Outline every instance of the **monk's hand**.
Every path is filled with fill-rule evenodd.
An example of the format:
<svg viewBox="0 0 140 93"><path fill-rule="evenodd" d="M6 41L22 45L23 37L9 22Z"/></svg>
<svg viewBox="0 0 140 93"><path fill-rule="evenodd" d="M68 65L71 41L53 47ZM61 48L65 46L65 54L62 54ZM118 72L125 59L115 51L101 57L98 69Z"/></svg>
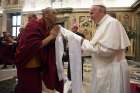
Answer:
<svg viewBox="0 0 140 93"><path fill-rule="evenodd" d="M49 36L47 36L44 40L43 38L42 43L41 47L47 46L46 45L50 42L52 41L50 40L54 40L57 36L59 32L60 29L58 25L55 25L50 32Z"/></svg>
<svg viewBox="0 0 140 93"><path fill-rule="evenodd" d="M55 25L55 27L54 25L51 31L50 30L50 35L53 39L56 38L60 30L60 29L59 25Z"/></svg>

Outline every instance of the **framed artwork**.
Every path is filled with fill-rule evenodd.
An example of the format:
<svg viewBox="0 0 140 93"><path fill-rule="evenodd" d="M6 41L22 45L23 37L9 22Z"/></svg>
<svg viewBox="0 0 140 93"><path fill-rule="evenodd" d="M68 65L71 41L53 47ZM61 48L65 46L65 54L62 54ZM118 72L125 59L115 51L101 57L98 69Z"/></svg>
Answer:
<svg viewBox="0 0 140 93"><path fill-rule="evenodd" d="M127 14L125 14L122 16L123 20L122 18L122 23L124 27L126 30L126 31L130 31L131 29L131 20L129 15Z"/></svg>
<svg viewBox="0 0 140 93"><path fill-rule="evenodd" d="M85 38L90 40L93 35L93 24L91 20L90 21L90 16L88 15L84 15L86 16L79 16L79 26L83 31L82 32L85 36Z"/></svg>
<svg viewBox="0 0 140 93"><path fill-rule="evenodd" d="M85 20L85 16L79 16L79 23L83 22Z"/></svg>
<svg viewBox="0 0 140 93"><path fill-rule="evenodd" d="M135 30L134 32L135 26L134 28L135 23L134 20L136 20L132 18L134 17L133 14L127 13L120 13L120 20L122 24L125 29L128 36L130 40L131 45L127 48L126 53L127 56L134 56L135 54L134 40L135 36Z"/></svg>
<svg viewBox="0 0 140 93"><path fill-rule="evenodd" d="M92 26L92 22L88 19L90 19L90 16L79 16L79 23L80 27L89 28L93 27Z"/></svg>

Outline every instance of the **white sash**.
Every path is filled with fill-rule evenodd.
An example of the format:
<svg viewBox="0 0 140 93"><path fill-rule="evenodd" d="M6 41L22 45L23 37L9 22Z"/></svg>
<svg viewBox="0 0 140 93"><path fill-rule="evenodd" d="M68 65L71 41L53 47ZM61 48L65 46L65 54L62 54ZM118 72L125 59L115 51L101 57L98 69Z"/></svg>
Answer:
<svg viewBox="0 0 140 93"><path fill-rule="evenodd" d="M62 59L64 51L63 39L62 38L61 34L60 32L56 38L55 45L56 59L56 63L58 76L59 80L64 80L65 78L64 71L63 62L62 64Z"/></svg>
<svg viewBox="0 0 140 93"><path fill-rule="evenodd" d="M62 58L64 51L64 47L62 38L62 34L61 36L62 33L64 37L67 37L68 41L69 52L70 66L71 71L72 85L72 93L82 93L82 76L81 65L82 67L81 62L81 37L70 31L69 31L66 29L60 26L60 32L61 34L60 34L57 36L55 44L56 44L55 49L56 47L56 63L57 69L59 80L65 79L64 72L64 68L62 62Z"/></svg>

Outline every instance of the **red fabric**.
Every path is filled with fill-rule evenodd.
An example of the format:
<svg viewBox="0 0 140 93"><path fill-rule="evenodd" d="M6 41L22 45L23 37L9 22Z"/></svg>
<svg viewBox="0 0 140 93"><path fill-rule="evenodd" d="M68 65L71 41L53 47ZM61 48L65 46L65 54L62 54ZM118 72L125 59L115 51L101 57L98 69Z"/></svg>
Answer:
<svg viewBox="0 0 140 93"><path fill-rule="evenodd" d="M40 68L36 68L24 69L24 70L17 67L18 68L17 73L18 79L18 83L15 90L15 93L42 93L42 84L41 77Z"/></svg>
<svg viewBox="0 0 140 93"><path fill-rule="evenodd" d="M16 57L16 62L15 64L21 69L19 70L23 69L23 71L19 71L19 73L24 72L25 66L30 59L34 56L40 59L42 72L42 77L45 84L47 88L52 89L56 89L60 91L60 93L63 93L63 81L59 82L58 79L56 66L55 53L55 42L53 41L52 40L49 44L42 48L40 47L42 43L42 40L48 36L51 26L48 26L42 18L41 20L37 21L33 21L27 24L26 28L25 26L25 31L23 31L22 35L20 35L19 39L19 43L17 48ZM18 71L18 68L17 69Z"/></svg>
<svg viewBox="0 0 140 93"><path fill-rule="evenodd" d="M28 23L26 27L25 26L25 31L21 33L23 34L21 36L20 34L20 39L18 41L18 45L16 53L16 60L15 64L17 65L21 65L21 67L25 67L24 66L28 61L29 63L29 61L32 57L37 55L37 53L42 49L40 48L42 39L43 39L41 34L39 33L41 32L39 28L38 22L37 21L33 21L33 22Z"/></svg>
<svg viewBox="0 0 140 93"><path fill-rule="evenodd" d="M4 46L0 47L0 59L1 63L6 64L13 64L14 62L14 56L13 45L2 45Z"/></svg>
<svg viewBox="0 0 140 93"><path fill-rule="evenodd" d="M140 87L138 87L138 84L132 83L131 84L131 93L140 93Z"/></svg>

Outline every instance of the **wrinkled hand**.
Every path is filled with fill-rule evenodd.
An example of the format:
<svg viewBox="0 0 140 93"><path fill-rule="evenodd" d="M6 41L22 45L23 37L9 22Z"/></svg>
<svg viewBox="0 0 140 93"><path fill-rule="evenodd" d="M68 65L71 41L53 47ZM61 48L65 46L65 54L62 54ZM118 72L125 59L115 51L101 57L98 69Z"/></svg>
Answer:
<svg viewBox="0 0 140 93"><path fill-rule="evenodd" d="M55 25L55 27L54 25L51 31L50 30L50 35L53 39L56 38L60 30L60 29L59 25Z"/></svg>

